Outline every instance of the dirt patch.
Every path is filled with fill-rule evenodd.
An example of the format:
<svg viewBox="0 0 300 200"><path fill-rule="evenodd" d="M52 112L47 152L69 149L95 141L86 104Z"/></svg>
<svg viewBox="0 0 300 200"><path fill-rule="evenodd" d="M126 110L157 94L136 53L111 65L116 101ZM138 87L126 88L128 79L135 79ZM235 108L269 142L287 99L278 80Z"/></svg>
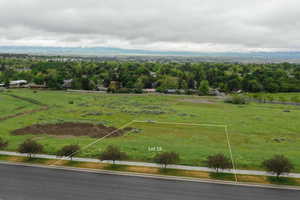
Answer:
<svg viewBox="0 0 300 200"><path fill-rule="evenodd" d="M95 138L100 138L109 134L115 131L114 133L109 136L110 137L115 137L123 135L126 132L131 130L131 128L127 128L120 130L117 131L117 129L113 127L109 127L102 125L97 125L88 123L84 123L66 122L68 123L50 124L38 124L19 129L13 131L12 134L16 135L33 134L45 134L59 136L87 136Z"/></svg>

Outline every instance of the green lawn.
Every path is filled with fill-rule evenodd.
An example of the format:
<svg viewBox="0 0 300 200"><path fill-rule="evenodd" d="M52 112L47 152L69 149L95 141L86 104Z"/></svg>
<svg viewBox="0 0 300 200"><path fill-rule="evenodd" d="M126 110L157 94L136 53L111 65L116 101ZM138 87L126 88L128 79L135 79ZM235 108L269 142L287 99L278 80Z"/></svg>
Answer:
<svg viewBox="0 0 300 200"><path fill-rule="evenodd" d="M31 90L21 90L10 90L12 94L37 100L49 106L49 110L39 112L6 120L0 122L1 126L0 135L5 138L9 139L9 150L16 150L18 145L27 138L33 137L44 145L46 153L54 153L65 144L78 144L83 146L95 140L88 137L58 137L46 135L30 135L16 136L9 134L13 130L38 123L54 123L68 121L99 123L110 126L119 127L133 120L150 120L168 122L227 124L230 135L230 141L237 168L260 169L262 160L270 157L277 153L283 154L290 158L295 165L295 171L300 172L300 107L295 106L251 103L243 106L227 104L214 97L204 97L157 95L142 95L69 93L62 91L39 91L35 93ZM182 159L181 164L198 165L204 165L203 162L208 155L220 152L229 153L224 128L220 127L212 127L177 125L166 125L151 123L136 123L129 126L142 130L138 133L128 133L121 137L105 139L82 152L80 156L94 157L109 144L115 144L128 153L131 160L149 161L160 147L163 151L175 151L179 153ZM23 105L25 109L31 109L38 106L9 97L0 93L1 100L6 99L0 104L1 116L5 116ZM9 108L6 104L10 104Z"/></svg>
<svg viewBox="0 0 300 200"><path fill-rule="evenodd" d="M39 107L35 105L28 102L25 102L21 100L13 98L13 97L7 95L3 95L3 93L0 93L0 118L3 117L16 114L19 113L24 112L24 111L38 108Z"/></svg>

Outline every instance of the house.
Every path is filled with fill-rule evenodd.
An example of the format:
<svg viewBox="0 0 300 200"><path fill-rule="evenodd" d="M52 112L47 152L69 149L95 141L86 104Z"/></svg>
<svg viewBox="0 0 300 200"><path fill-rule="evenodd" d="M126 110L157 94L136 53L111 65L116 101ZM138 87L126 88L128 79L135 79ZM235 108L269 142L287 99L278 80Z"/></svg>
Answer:
<svg viewBox="0 0 300 200"><path fill-rule="evenodd" d="M170 94L176 94L177 92L177 90L175 89L169 89L165 90L165 93Z"/></svg>
<svg viewBox="0 0 300 200"><path fill-rule="evenodd" d="M68 89L72 87L72 85L73 79L70 79L62 81L64 82L62 86L64 87L62 88L67 88Z"/></svg>
<svg viewBox="0 0 300 200"><path fill-rule="evenodd" d="M9 87L24 87L27 83L27 81L25 80L13 80L15 81L10 81L9 83Z"/></svg>
<svg viewBox="0 0 300 200"><path fill-rule="evenodd" d="M156 72L150 72L150 76L154 78L158 77L157 76Z"/></svg>
<svg viewBox="0 0 300 200"><path fill-rule="evenodd" d="M144 94L145 93L155 93L156 91L156 89L152 88L148 88L150 89L144 89L142 90Z"/></svg>
<svg viewBox="0 0 300 200"><path fill-rule="evenodd" d="M102 92L107 92L108 90L108 88L101 86L97 86L96 90Z"/></svg>
<svg viewBox="0 0 300 200"><path fill-rule="evenodd" d="M40 89L47 88L46 84L45 83L41 85L40 84L36 84L32 83L28 85L29 88L36 89Z"/></svg>
<svg viewBox="0 0 300 200"><path fill-rule="evenodd" d="M225 96L225 93L221 92L217 89L212 89L209 91L209 95L216 96Z"/></svg>

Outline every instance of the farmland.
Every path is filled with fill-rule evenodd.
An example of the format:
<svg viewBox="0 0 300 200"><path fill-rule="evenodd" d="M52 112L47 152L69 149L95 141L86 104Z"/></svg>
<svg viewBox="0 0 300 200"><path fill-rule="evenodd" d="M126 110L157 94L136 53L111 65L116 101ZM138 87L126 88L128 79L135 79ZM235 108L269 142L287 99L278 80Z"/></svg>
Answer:
<svg viewBox="0 0 300 200"><path fill-rule="evenodd" d="M60 91L36 91L25 89L16 89L0 93L0 117L3 117L39 108L40 106L18 98L14 98L13 95L37 101L47 105L47 109L14 117L0 121L0 136L10 141L7 150L15 151L20 143L29 138L33 138L45 146L45 153L55 154L58 149L67 144L78 144L82 147L96 140L96 137L68 134L64 135L36 134L32 132L25 134L12 134L15 130L39 124L40 125L71 123L86 123L117 128L134 120L145 121L149 123L132 123L128 126L132 129L116 137L109 137L81 152L79 156L90 157L97 157L100 151L110 144L118 146L129 155L129 160L148 161L159 151L177 151L181 157L181 164L203 166L203 162L208 155L221 152L229 155L226 135L223 126L193 126L181 124L175 125L171 123L188 123L199 124L228 125L229 137L236 166L241 169L261 169L261 161L276 154L285 154L295 165L295 171L300 172L300 110L300 106L254 103L246 105L235 105L223 103L223 100L215 97L210 97L144 94L139 95L125 94L75 93ZM170 124L163 124L153 123L153 121L162 122L170 122ZM297 92L293 94L300 96Z"/></svg>

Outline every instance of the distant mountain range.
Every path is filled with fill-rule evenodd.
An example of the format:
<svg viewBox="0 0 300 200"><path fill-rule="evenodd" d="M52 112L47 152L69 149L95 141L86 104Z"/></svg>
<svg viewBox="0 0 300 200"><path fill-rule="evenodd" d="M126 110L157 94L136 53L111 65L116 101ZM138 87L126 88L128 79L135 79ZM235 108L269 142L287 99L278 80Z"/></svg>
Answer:
<svg viewBox="0 0 300 200"><path fill-rule="evenodd" d="M300 52L249 52L245 53L237 52L220 52L216 53L208 52L207 53L203 52L176 51L162 51L140 50L128 49L105 47L91 47L87 48L75 47L49 47L27 46L0 46L0 53L23 54L46 55L52 55L75 56L122 56L120 55L129 56L139 56L137 55L146 56L174 56L197 57L205 57L222 58L226 59L230 58L234 60L262 60L266 61L270 60L277 61L281 61L300 62Z"/></svg>

